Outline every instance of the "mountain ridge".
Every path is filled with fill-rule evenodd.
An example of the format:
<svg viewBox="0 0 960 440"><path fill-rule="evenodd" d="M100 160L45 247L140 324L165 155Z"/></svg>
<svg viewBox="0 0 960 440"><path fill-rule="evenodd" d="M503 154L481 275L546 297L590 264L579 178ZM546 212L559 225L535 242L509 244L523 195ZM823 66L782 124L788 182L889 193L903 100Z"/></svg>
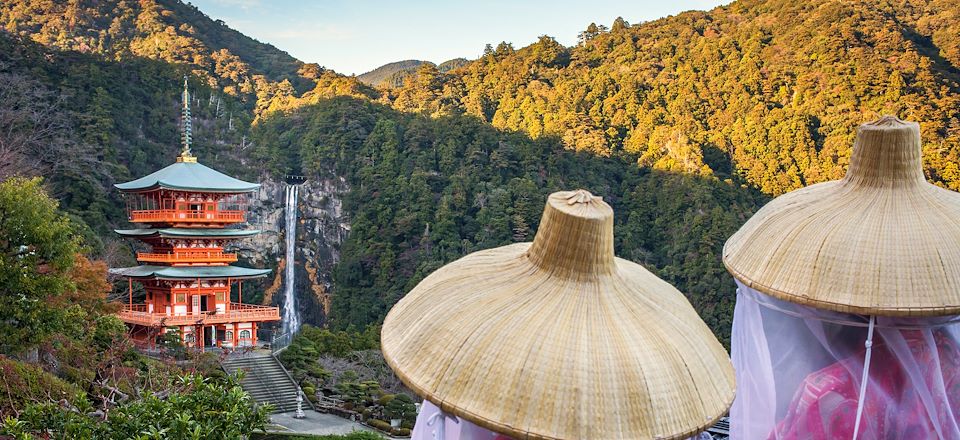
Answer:
<svg viewBox="0 0 960 440"><path fill-rule="evenodd" d="M260 42L229 27L223 21L210 18L193 5L177 0L146 0L135 2L119 0L63 2L48 2L40 0L0 1L0 21L7 32L28 37L41 44L65 50L98 54L107 58L120 59L130 56L138 56L192 67L193 72L232 95L250 99L270 88L269 83L288 81L293 89L302 92L312 87L312 80L324 70L320 65L304 63L270 44Z"/></svg>
<svg viewBox="0 0 960 440"><path fill-rule="evenodd" d="M378 67L372 70L356 76L357 79L368 85L376 87L397 87L401 86L406 78L411 75L419 68L424 65L434 66L441 72L446 72L464 66L470 62L465 58L456 58L442 62L438 65L428 61L418 60L405 60L388 63Z"/></svg>
<svg viewBox="0 0 960 440"><path fill-rule="evenodd" d="M547 37L518 50L506 43L487 49L480 59L450 73L418 68L416 77L390 93L393 105L399 109L430 114L467 113L478 117L499 128L560 137L568 148L603 155L637 155L641 166L725 178L736 177L772 196L820 181L842 178L856 126L888 112L921 122L924 129L925 172L936 183L955 190L960 189L960 176L954 164L960 160L960 123L954 115L960 113L960 35L949 30L960 24L960 6L946 0L903 0L878 7L867 1L812 0L803 2L742 0L707 11L691 11L632 26L620 19L607 30L583 33L579 44L568 48Z"/></svg>

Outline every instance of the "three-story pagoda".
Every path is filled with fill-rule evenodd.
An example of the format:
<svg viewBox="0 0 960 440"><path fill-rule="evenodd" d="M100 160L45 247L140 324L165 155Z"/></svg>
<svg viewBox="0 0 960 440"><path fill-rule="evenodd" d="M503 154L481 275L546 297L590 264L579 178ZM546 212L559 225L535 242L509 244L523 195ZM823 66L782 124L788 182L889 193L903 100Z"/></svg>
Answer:
<svg viewBox="0 0 960 440"><path fill-rule="evenodd" d="M187 347L239 347L256 345L258 323L281 320L278 308L242 303L242 280L266 276L270 270L229 265L237 260L237 253L225 252L224 248L230 241L258 234L258 230L242 229L235 226L245 222L245 210L249 197L261 185L236 179L200 164L190 151L191 129L189 106L190 96L185 82L183 116L183 150L174 164L139 179L115 185L125 196L129 221L137 225L137 229L115 230L122 236L141 240L151 246L150 252L137 252L138 266L111 270L129 279L130 299L118 315L130 328L133 339L148 347L154 347L158 336L175 331ZM132 304L132 283L135 279L142 284L146 293L144 304ZM236 303L231 299L231 286L236 282L239 289Z"/></svg>

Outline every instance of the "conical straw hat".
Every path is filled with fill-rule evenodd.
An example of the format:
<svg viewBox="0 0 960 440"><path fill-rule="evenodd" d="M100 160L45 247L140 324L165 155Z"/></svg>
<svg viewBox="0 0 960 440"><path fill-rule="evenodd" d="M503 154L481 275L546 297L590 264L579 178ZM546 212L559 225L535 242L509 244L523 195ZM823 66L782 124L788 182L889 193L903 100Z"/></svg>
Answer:
<svg viewBox="0 0 960 440"><path fill-rule="evenodd" d="M894 316L934 316L960 313L960 194L926 183L922 170L919 124L886 116L859 128L847 175L841 180L822 183L785 194L768 203L725 243L722 260L732 274L753 289L787 301L840 312Z"/></svg>
<svg viewBox="0 0 960 440"><path fill-rule="evenodd" d="M382 327L382 346L385 359L406 385L444 410L488 429L519 439L622 439L683 438L705 430L726 412L734 396L734 372L725 350L679 291L637 264L613 256L613 210L598 197L583 191L553 193L548 199L534 243L521 243L473 253L437 270L421 282L389 312Z"/></svg>

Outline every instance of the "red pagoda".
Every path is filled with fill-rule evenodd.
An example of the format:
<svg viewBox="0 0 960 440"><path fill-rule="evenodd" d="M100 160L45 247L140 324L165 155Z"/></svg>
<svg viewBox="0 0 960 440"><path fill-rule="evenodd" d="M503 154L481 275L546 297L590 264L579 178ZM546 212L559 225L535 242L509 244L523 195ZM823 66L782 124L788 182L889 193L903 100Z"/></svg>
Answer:
<svg viewBox="0 0 960 440"><path fill-rule="evenodd" d="M279 308L242 303L242 280L266 276L270 271L229 265L237 260L237 254L224 251L225 245L232 240L259 234L258 230L242 229L236 226L244 221L248 198L260 185L239 180L200 164L190 151L191 129L188 93L185 82L183 101L183 150L174 164L139 179L115 185L125 195L129 221L137 225L138 229L116 230L118 234L143 241L151 246L150 252L137 252L138 266L111 270L128 278L129 302L118 315L129 326L134 340L147 347L155 347L157 337L165 333L178 333L184 345L202 349L206 347L239 347L256 345L258 323L280 320ZM140 282L147 293L144 304L132 304L132 280ZM236 282L238 286L237 302L232 302L231 287Z"/></svg>

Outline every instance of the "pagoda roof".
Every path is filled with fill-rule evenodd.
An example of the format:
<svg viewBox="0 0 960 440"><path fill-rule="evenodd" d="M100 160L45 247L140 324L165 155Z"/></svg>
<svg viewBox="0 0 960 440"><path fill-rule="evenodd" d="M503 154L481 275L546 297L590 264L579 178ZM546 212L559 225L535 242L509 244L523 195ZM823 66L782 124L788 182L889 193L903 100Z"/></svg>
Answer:
<svg viewBox="0 0 960 440"><path fill-rule="evenodd" d="M132 181L114 185L120 190L126 192L135 192L156 189L191 190L212 192L235 193L250 192L259 188L260 184L243 181L232 177L196 162L183 161L175 163L148 175Z"/></svg>
<svg viewBox="0 0 960 440"><path fill-rule="evenodd" d="M147 279L185 280L201 278L210 279L219 279L232 278L236 279L261 277L271 272L271 269L257 269L234 266L173 266L141 265L132 267L110 269L110 273L132 278Z"/></svg>
<svg viewBox="0 0 960 440"><path fill-rule="evenodd" d="M146 228L144 229L118 229L114 231L118 234L126 237L147 238L153 238L157 237L170 238L184 237L195 238L239 238L260 234L261 230L245 229L198 228Z"/></svg>

